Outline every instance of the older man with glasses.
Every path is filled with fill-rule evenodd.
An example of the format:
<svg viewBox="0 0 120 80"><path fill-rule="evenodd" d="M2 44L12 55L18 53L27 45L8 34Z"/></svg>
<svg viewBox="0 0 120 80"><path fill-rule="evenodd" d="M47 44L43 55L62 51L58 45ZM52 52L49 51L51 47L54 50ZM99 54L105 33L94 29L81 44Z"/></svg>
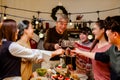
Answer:
<svg viewBox="0 0 120 80"><path fill-rule="evenodd" d="M50 28L48 29L45 36L44 43L43 45L45 50L50 50L51 51L61 48L60 44L59 46L59 42L62 38L63 39L67 40L68 38L67 29L66 31L67 27L67 24L69 19L67 18L69 17L63 14L61 14L57 17L56 26L52 28Z"/></svg>

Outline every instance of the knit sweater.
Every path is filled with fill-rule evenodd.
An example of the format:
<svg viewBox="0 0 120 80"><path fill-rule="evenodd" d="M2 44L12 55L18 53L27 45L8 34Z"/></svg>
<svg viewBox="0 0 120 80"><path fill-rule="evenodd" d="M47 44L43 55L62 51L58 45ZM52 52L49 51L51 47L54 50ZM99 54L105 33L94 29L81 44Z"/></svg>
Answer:
<svg viewBox="0 0 120 80"><path fill-rule="evenodd" d="M43 47L44 45L45 50L51 50L51 51L55 50L54 47L55 44L60 42L58 41L61 39L66 39L67 41L68 37L67 31L63 31L65 32L62 34L58 34L58 33L55 28L54 26L53 28L49 28L46 33L44 42Z"/></svg>
<svg viewBox="0 0 120 80"><path fill-rule="evenodd" d="M76 67L78 72L82 74L86 74L90 72L91 70L91 60L88 58L79 54L76 54ZM91 42L85 43L87 44L77 43L76 41L75 46L75 47L79 48L81 50L86 51L90 51L90 46L93 44Z"/></svg>

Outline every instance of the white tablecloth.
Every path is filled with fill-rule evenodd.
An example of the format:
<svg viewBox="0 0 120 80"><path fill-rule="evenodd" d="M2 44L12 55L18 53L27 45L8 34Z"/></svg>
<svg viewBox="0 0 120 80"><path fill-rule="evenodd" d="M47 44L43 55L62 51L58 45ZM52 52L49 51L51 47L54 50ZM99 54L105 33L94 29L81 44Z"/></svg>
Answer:
<svg viewBox="0 0 120 80"><path fill-rule="evenodd" d="M41 63L41 68L50 69L52 65L53 68L56 64L59 64L59 61L51 61L49 60L52 53L52 51L50 51L42 50L44 62ZM80 74L79 73L80 80L87 80L88 77L86 75Z"/></svg>
<svg viewBox="0 0 120 80"><path fill-rule="evenodd" d="M44 63L43 61L41 64L41 68L42 68L51 69L49 68L56 66L54 65L59 64L59 60L55 61L50 61L50 57L52 53L52 51L41 50L43 54Z"/></svg>

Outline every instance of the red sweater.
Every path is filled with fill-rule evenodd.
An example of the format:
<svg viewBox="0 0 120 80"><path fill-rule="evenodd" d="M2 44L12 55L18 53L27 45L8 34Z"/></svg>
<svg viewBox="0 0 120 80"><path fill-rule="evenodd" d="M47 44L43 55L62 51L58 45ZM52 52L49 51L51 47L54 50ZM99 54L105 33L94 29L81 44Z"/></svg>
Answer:
<svg viewBox="0 0 120 80"><path fill-rule="evenodd" d="M90 70L91 72L91 60L88 58L82 55L78 54L76 56L76 67L78 72L83 74L87 74ZM75 47L79 48L81 50L85 51L89 51L90 49L91 42L86 45L84 45L79 43L75 43ZM88 48L88 46L89 46L89 47ZM89 65L89 66L88 67L88 65Z"/></svg>

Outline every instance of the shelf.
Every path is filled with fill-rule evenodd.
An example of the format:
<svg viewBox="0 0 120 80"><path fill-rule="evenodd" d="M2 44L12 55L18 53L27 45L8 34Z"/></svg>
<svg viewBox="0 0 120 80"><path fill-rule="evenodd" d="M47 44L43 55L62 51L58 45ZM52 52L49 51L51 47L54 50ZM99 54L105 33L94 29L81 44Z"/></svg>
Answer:
<svg viewBox="0 0 120 80"><path fill-rule="evenodd" d="M80 30L78 29L71 28L73 29L67 29L69 35L69 33L80 33Z"/></svg>

